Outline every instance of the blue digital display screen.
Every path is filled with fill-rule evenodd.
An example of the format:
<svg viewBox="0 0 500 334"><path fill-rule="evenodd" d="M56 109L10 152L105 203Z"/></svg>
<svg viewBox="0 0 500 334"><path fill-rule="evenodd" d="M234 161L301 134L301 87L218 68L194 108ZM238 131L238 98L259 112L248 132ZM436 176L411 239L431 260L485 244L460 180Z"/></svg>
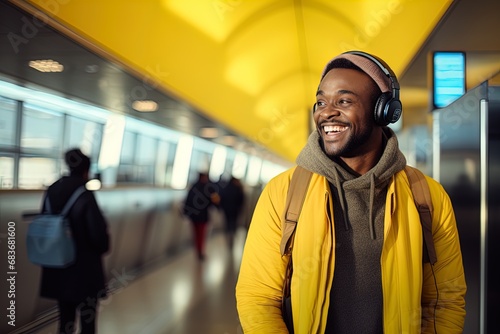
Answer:
<svg viewBox="0 0 500 334"><path fill-rule="evenodd" d="M433 103L435 108L441 108L445 107L463 95L466 91L465 70L465 52L434 52L433 57Z"/></svg>

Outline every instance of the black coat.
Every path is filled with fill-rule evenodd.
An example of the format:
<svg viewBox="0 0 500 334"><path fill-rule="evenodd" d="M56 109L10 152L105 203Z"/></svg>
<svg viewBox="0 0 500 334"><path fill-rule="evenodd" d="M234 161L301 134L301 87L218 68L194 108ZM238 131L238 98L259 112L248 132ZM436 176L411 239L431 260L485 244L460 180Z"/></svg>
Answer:
<svg viewBox="0 0 500 334"><path fill-rule="evenodd" d="M183 212L193 223L207 223L209 219L209 209L213 204L213 196L216 195L215 188L213 184L209 182L203 182L197 181L189 190L186 198L184 203Z"/></svg>
<svg viewBox="0 0 500 334"><path fill-rule="evenodd" d="M234 182L230 182L224 187L223 187L220 193L220 207L223 209L224 213L228 220L236 220L241 212L244 200L244 194L242 186Z"/></svg>
<svg viewBox="0 0 500 334"><path fill-rule="evenodd" d="M75 203L69 213L69 219L76 246L76 259L75 263L65 268L42 268L42 275L40 295L47 298L71 301L82 301L89 298L106 297L106 291L102 257L109 249L109 238L106 221L101 212L95 199L94 194L90 191L85 191ZM80 186L86 184L82 177L70 176L62 178L49 187L45 195L49 197L52 213L60 213L62 209L73 192Z"/></svg>

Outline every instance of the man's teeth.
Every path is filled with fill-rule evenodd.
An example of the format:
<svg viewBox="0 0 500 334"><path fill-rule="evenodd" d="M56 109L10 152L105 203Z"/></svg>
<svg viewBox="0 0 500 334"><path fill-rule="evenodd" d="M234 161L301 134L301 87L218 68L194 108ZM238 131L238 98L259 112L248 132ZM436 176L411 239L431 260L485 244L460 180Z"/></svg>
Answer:
<svg viewBox="0 0 500 334"><path fill-rule="evenodd" d="M347 127L343 126L324 126L324 131L327 132L339 132L343 131L347 129Z"/></svg>

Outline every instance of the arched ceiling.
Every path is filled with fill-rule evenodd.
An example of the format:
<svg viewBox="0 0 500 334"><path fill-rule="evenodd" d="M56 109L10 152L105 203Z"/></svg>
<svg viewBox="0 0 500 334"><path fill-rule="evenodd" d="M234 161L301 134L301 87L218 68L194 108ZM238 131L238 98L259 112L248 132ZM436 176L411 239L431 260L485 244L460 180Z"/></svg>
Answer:
<svg viewBox="0 0 500 334"><path fill-rule="evenodd" d="M35 6L70 30L107 57L124 65L152 86L157 86L196 107L200 112L250 140L261 144L287 160L293 161L304 144L310 131L310 110L322 68L329 59L343 51L358 49L378 55L388 62L398 76L403 72L453 1L449 0L275 0L247 1L243 0L31 0L26 2ZM409 89L401 94L404 107L421 100L426 91Z"/></svg>

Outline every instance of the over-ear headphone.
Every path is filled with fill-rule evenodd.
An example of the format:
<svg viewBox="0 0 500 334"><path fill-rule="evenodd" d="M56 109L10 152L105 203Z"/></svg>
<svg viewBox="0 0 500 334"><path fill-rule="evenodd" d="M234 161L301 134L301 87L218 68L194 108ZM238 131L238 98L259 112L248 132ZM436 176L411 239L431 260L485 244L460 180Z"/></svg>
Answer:
<svg viewBox="0 0 500 334"><path fill-rule="evenodd" d="M377 99L374 110L374 118L376 123L383 126L397 122L401 116L402 112L402 104L399 98L399 93L400 87L395 74L391 69L382 59L364 52L358 51L349 51L342 54L351 54L363 57L373 62L382 70L384 74L388 76L391 82L391 92L382 93L380 97Z"/></svg>

